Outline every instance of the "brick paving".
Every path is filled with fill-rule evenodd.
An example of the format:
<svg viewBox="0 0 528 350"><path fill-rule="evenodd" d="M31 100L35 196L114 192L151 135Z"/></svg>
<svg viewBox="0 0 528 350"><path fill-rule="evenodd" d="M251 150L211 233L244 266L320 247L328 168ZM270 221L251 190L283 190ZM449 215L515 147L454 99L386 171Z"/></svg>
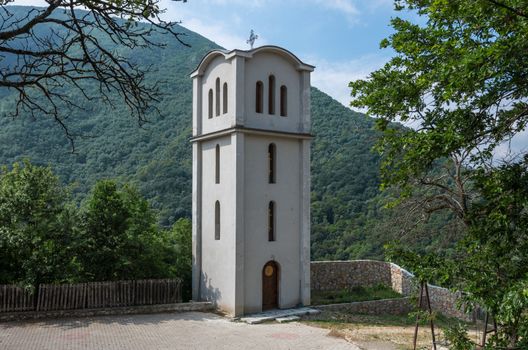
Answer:
<svg viewBox="0 0 528 350"><path fill-rule="evenodd" d="M258 349L268 350L277 349L300 349L359 350L358 347L339 338L327 336L328 331L298 323L249 325L239 322L232 322L215 314L194 312L187 313L172 313L145 315L107 316L88 318L78 318L29 322L16 322L0 323L0 350L15 350L110 349L144 350L153 349Z"/></svg>

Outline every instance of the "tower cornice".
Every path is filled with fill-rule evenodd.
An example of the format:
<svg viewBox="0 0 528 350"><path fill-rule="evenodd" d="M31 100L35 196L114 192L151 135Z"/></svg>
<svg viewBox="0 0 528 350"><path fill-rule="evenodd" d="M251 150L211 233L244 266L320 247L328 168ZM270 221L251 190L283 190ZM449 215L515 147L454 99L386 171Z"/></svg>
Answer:
<svg viewBox="0 0 528 350"><path fill-rule="evenodd" d="M256 54L264 52L271 52L287 58L291 62L292 62L298 71L305 71L312 72L315 68L315 66L304 63L295 55L286 49L277 46L267 45L250 50L241 50L237 49L229 51L219 49L211 51L207 54L203 58L196 69L190 74L191 78L202 76L206 68L212 60L219 56L223 56L226 60L230 60L237 56L250 59Z"/></svg>
<svg viewBox="0 0 528 350"><path fill-rule="evenodd" d="M271 136L287 138L292 139L312 139L314 136L308 133L298 133L281 131L260 129L237 126L201 135L194 136L190 140L190 142L195 142L204 141L231 134L236 133L242 133L252 135Z"/></svg>

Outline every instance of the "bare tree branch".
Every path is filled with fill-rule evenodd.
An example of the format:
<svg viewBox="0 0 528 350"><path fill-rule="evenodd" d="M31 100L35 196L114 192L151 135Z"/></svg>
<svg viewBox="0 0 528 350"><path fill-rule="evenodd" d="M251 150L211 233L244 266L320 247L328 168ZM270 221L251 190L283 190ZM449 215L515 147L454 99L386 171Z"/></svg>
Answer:
<svg viewBox="0 0 528 350"><path fill-rule="evenodd" d="M117 96L123 101L140 124L147 122L146 115L162 95L157 84L147 85L145 77L152 67L141 67L117 50L116 46L132 49L141 48L163 48L167 43L155 41L155 33L167 33L181 45L188 46L182 39L183 33L177 31L176 22L164 22L159 16L163 12L159 7L159 0L46 0L48 5L44 8L30 8L25 12L15 11L7 5L10 1L3 0L0 4L0 87L16 92L14 108L8 115L15 117L24 114L36 118L47 116L53 118L64 131L72 146L75 135L71 133L65 120L71 109L82 109L66 92L77 91L78 95L88 101L99 99L113 107ZM99 88L93 89L94 83Z"/></svg>

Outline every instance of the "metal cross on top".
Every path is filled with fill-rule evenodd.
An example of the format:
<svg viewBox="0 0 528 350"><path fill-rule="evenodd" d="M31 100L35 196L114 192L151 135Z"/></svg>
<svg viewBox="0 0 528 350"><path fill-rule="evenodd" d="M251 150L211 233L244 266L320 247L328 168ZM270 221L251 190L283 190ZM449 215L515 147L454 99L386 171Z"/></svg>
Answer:
<svg viewBox="0 0 528 350"><path fill-rule="evenodd" d="M258 35L255 34L253 30L250 31L250 36L248 40L245 42L248 44L250 44L251 48L252 50L256 39L258 39Z"/></svg>

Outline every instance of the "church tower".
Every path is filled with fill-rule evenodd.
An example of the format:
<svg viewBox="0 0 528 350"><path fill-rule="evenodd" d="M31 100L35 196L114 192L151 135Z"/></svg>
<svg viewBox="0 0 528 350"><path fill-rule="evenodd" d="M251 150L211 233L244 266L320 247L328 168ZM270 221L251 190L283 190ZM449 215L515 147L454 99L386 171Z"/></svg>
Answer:
<svg viewBox="0 0 528 350"><path fill-rule="evenodd" d="M289 51L276 46L264 46L247 51L238 50L228 51L215 50L206 55L191 76L193 80L193 208L193 300L212 301L221 310L235 316L277 308L289 308L310 303L310 141L310 74L315 68L304 63Z"/></svg>

